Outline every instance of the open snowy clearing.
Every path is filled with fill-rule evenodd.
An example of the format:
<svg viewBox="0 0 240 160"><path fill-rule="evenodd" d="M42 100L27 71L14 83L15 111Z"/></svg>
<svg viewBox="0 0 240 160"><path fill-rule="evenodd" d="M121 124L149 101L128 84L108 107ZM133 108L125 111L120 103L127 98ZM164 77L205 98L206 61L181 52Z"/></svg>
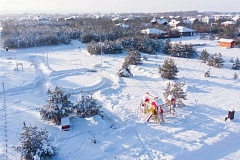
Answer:
<svg viewBox="0 0 240 160"><path fill-rule="evenodd" d="M230 59L240 57L240 48L227 49L217 46L217 41L200 41L197 36L170 40L193 44L204 43L207 45L197 47L198 52L206 49L210 54L221 53L225 62L221 69L208 66L197 59L173 58L179 70L177 81L186 83L187 100L183 103L187 106L176 108L174 117L167 114L168 108L164 108L164 118L167 123L159 124L153 121L146 123L146 115L140 112L139 107L142 97L147 91L161 98L168 81L160 77L156 63L161 65L168 56L158 53L157 57L153 55L146 55L149 59L139 66L131 66L132 78L119 78L116 73L123 63L126 53L112 55L92 56L85 50L86 45L74 40L72 45L53 46L5 51L1 49L0 56L0 80L2 84L0 92L1 96L0 129L0 159L21 159L19 154L10 147L20 144L18 138L23 122L40 127L48 127L51 142L58 148L58 154L53 159L61 160L90 159L179 159L212 159L240 159L239 137L240 127L239 101L240 89L239 80L232 79L234 71L240 76L240 72L231 69ZM92 94L103 105L102 110L105 117L96 116L84 119L76 117L71 118L71 129L67 131L61 131L59 126L54 125L41 119L38 108L46 104L48 87L57 85L61 86L68 93L72 93L72 99L75 103L81 91L86 94ZM224 122L229 109L235 108L235 120ZM204 72L210 68L211 77L204 77ZM20 65L17 70L16 63L23 63L23 71ZM6 106L6 122L5 126L5 113L4 106ZM92 143L95 138L97 143ZM6 144L8 148L5 154ZM6 91L4 95L3 86Z"/></svg>

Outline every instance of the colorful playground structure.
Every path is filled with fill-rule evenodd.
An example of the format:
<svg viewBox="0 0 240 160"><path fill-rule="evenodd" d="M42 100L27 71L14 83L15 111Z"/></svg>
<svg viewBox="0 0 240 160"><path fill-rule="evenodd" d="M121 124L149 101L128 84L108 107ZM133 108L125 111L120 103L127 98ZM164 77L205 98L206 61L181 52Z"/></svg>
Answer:
<svg viewBox="0 0 240 160"><path fill-rule="evenodd" d="M147 117L146 121L148 122L153 119L155 122L160 123L164 123L165 121L163 117L163 110L164 108L167 109L170 115L174 115L175 102L175 98L171 95L170 94L167 98L167 102L165 103L163 103L162 99L158 98L158 97L153 95L148 92L142 97L141 105L140 103L141 111L141 112L147 115Z"/></svg>
<svg viewBox="0 0 240 160"><path fill-rule="evenodd" d="M163 107L164 105L162 100L155 96L154 96L148 92L142 97L141 108L141 112L148 115L146 121L148 122L153 118L155 122L159 123L163 123L164 122L163 115Z"/></svg>

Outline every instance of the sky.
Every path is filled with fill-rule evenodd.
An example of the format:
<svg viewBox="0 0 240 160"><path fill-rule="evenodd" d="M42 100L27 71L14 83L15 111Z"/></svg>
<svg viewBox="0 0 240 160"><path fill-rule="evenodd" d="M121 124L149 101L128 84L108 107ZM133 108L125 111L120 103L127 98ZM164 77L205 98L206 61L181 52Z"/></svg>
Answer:
<svg viewBox="0 0 240 160"><path fill-rule="evenodd" d="M155 0L98 0L48 0L50 1L42 0L0 0L0 14L11 13L27 13L31 12L40 13L57 13L61 12L68 13L90 13L94 12L109 13L120 13L124 12L131 13L141 12L146 13L158 12L179 11L190 11L194 10L201 11L208 11L231 12L240 12L240 0L233 0L229 1L223 0L163 0L159 1Z"/></svg>

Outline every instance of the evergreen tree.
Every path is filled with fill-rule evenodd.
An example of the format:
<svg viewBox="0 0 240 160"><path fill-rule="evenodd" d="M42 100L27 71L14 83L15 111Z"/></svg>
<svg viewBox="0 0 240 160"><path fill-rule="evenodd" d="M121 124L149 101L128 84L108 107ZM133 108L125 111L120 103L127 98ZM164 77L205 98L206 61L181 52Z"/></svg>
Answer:
<svg viewBox="0 0 240 160"><path fill-rule="evenodd" d="M196 52L195 48L191 45L193 44L184 44L184 45L180 42L178 43L176 43L172 45L172 48L170 52L171 56L176 57L180 57L189 58L194 56Z"/></svg>
<svg viewBox="0 0 240 160"><path fill-rule="evenodd" d="M171 56L174 57L180 57L181 49L181 43L176 43L172 45L172 47L170 51Z"/></svg>
<svg viewBox="0 0 240 160"><path fill-rule="evenodd" d="M68 116L69 114L72 110L73 105L69 100L69 99L71 95L69 94L65 94L63 90L60 87L56 86L53 90L50 87L48 90L48 95L49 99L48 100L48 104L44 106L40 109L40 113L43 119L50 121L52 121L57 124L60 124L61 120L61 118Z"/></svg>
<svg viewBox="0 0 240 160"><path fill-rule="evenodd" d="M163 65L161 66L159 66L159 72L161 75L161 77L169 79L175 79L177 75L178 70L176 65L173 59L171 58L165 60Z"/></svg>
<svg viewBox="0 0 240 160"><path fill-rule="evenodd" d="M205 64L208 59L210 55L207 51L206 49L203 49L199 58L201 61L202 59Z"/></svg>
<svg viewBox="0 0 240 160"><path fill-rule="evenodd" d="M44 129L39 129L35 126L27 126L24 121L22 128L24 132L20 133L20 137L19 139L21 144L19 146L15 146L13 147L17 152L21 152L21 159L27 160L40 159L50 158L55 155L54 147L49 144L48 136L48 132L45 127Z"/></svg>
<svg viewBox="0 0 240 160"><path fill-rule="evenodd" d="M232 66L232 69L239 70L240 68L240 62L238 58L237 57Z"/></svg>
<svg viewBox="0 0 240 160"><path fill-rule="evenodd" d="M170 82L167 84L166 90L165 88L164 91L163 96L165 100L165 102L168 102L168 99L167 99L169 95L172 95L172 86Z"/></svg>
<svg viewBox="0 0 240 160"><path fill-rule="evenodd" d="M206 77L210 77L210 70L206 70L208 71L205 71L204 76Z"/></svg>
<svg viewBox="0 0 240 160"><path fill-rule="evenodd" d="M184 92L183 88L185 85L185 83L181 82L176 83L172 83L171 85L170 81L167 85L167 87L168 88L164 89L163 97L164 95L165 102L170 103L168 99L167 99L169 95L172 95L175 99L176 104L181 105L185 105L182 102L182 100L186 100L187 94L188 93Z"/></svg>
<svg viewBox="0 0 240 160"><path fill-rule="evenodd" d="M238 76L236 72L235 72L233 76L234 76L234 80L238 79Z"/></svg>
<svg viewBox="0 0 240 160"><path fill-rule="evenodd" d="M216 52L214 55L210 55L208 60L208 64L209 66L213 66L219 68L221 68L223 65L224 60L223 59L221 53L217 54Z"/></svg>
<svg viewBox="0 0 240 160"><path fill-rule="evenodd" d="M169 37L166 41L164 46L163 47L163 53L165 54L169 54L167 55L171 54L171 51L172 47L170 38Z"/></svg>
<svg viewBox="0 0 240 160"><path fill-rule="evenodd" d="M184 92L183 88L185 85L185 83L184 83L178 82L180 83L176 83L173 85L172 94L175 99L175 101L178 103L176 104L183 105L182 101L183 100L181 99L186 100L186 96L187 96L186 92Z"/></svg>
<svg viewBox="0 0 240 160"><path fill-rule="evenodd" d="M76 107L75 105L75 110L78 115L82 118L89 117L96 115L99 113L99 110L101 106L100 107L97 103L97 100L93 99L91 94L90 98L89 96L87 96L81 95L78 100Z"/></svg>
<svg viewBox="0 0 240 160"><path fill-rule="evenodd" d="M124 64L125 63L128 65L137 65L142 64L141 55L141 53L137 50L132 50L131 51L130 50L125 58Z"/></svg>

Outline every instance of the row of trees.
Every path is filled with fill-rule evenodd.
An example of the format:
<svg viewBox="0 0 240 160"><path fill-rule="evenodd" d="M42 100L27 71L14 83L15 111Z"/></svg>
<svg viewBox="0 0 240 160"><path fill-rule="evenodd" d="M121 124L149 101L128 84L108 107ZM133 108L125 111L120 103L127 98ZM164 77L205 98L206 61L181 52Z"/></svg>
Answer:
<svg viewBox="0 0 240 160"><path fill-rule="evenodd" d="M106 40L106 41L100 43L92 40L89 44L88 43L87 49L90 54L99 54L102 52L101 51L106 54L120 53L124 50L137 50L143 53L154 54L161 51L163 47L164 43L163 40L148 38L150 37L143 36L137 35L139 36L123 37L113 41Z"/></svg>
<svg viewBox="0 0 240 160"><path fill-rule="evenodd" d="M207 63L207 65L212 66L219 68L220 68L224 65L224 61L222 57L221 53L209 54L206 49L203 49L199 57L199 59L203 61L205 63ZM232 64L232 69L239 70L240 70L240 63L239 58L233 59L233 57L230 61Z"/></svg>
<svg viewBox="0 0 240 160"><path fill-rule="evenodd" d="M196 50L193 46L192 44L182 44L181 42L172 44L170 39L167 39L166 42L163 47L163 53L174 57L178 57L191 58L195 56L196 54Z"/></svg>
<svg viewBox="0 0 240 160"><path fill-rule="evenodd" d="M40 113L43 119L50 121L54 122L52 123L60 124L61 120L61 118L69 116L71 113L75 113L79 116L82 117L86 117L95 115L99 113L100 105L98 105L97 100L96 100L91 96L87 96L81 95L78 100L77 104L74 105L69 99L71 95L69 94L65 94L61 87L55 86L57 87L49 88L48 91L48 104L44 105L40 110Z"/></svg>

